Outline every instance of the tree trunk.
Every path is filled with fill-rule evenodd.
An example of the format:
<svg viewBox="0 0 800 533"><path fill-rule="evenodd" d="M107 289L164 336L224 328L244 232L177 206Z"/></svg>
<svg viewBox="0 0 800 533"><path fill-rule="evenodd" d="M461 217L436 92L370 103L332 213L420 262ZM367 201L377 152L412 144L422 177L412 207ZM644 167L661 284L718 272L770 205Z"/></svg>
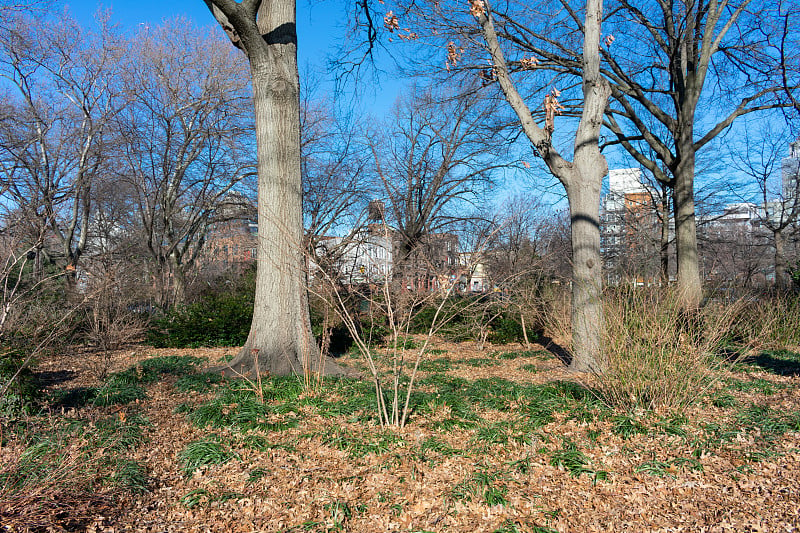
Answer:
<svg viewBox="0 0 800 533"><path fill-rule="evenodd" d="M172 276L172 298L171 307L176 308L186 302L186 278L183 265L182 265L175 252L173 252L169 257L170 268Z"/></svg>
<svg viewBox="0 0 800 533"><path fill-rule="evenodd" d="M790 287L790 279L788 271L788 263L785 254L785 249L786 239L783 230L773 230L774 244L774 259L775 281L775 288L779 291L787 291Z"/></svg>
<svg viewBox="0 0 800 533"><path fill-rule="evenodd" d="M661 286L665 288L669 285L669 280L670 276L669 269L669 224L670 216L668 190L666 186L662 184L661 199L660 205L661 219L660 252L660 274Z"/></svg>
<svg viewBox="0 0 800 533"><path fill-rule="evenodd" d="M497 79L507 100L519 118L522 129L550 170L566 188L571 217L571 230L573 279L572 286L572 346L573 356L570 366L571 370L601 372L605 366L602 347L603 320L602 303L602 267L600 253L599 209L602 180L608 170L606 161L599 149L599 135L603 117L611 91L608 82L601 76L599 55L603 0L587 0L584 33L582 81L584 104L575 138L573 163L565 160L552 145L553 123L546 129L536 124L531 112L512 82L489 12L478 16L493 63ZM553 102L552 95L544 102Z"/></svg>
<svg viewBox="0 0 800 533"><path fill-rule="evenodd" d="M300 139L300 91L297 57L296 13L294 0L276 0L262 3L257 14L257 26L252 18L255 14L243 9L243 4L228 2L211 2L225 9L238 34L236 42L245 49L250 62L254 99L258 173L258 240L256 286L253 319L248 339L239 353L228 366L238 373L252 375L257 364L262 374L283 375L320 371L328 375L343 374L343 369L328 359L320 361L319 352L311 332L304 265Z"/></svg>
<svg viewBox="0 0 800 533"><path fill-rule="evenodd" d="M578 185L568 188L571 224L572 261L573 265L572 296L572 350L573 356L570 366L571 370L582 372L602 372L604 365L602 335L604 326L602 300L602 261L600 252L599 204L602 179L605 173L601 170L603 165L595 165L595 169L584 169ZM596 178L593 174L600 174Z"/></svg>
<svg viewBox="0 0 800 533"><path fill-rule="evenodd" d="M686 127L686 131L679 137L676 148L678 155L678 162L674 170L673 205L674 214L677 263L677 288L679 301L682 308L687 311L699 309L702 296L702 283L700 273L697 239L694 194L695 153L692 144L692 127Z"/></svg>

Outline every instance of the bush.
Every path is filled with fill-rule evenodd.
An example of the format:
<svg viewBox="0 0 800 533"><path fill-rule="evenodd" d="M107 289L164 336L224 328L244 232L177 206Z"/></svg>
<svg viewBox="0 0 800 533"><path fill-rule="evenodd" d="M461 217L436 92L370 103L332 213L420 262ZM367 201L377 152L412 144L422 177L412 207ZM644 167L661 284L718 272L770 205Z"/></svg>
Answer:
<svg viewBox="0 0 800 533"><path fill-rule="evenodd" d="M147 341L155 347L169 347L174 348L208 346L240 346L244 344L249 333L253 310L253 295L246 295L238 293L211 295L198 302L169 312L165 317L155 320L151 329L148 333Z"/></svg>
<svg viewBox="0 0 800 533"><path fill-rule="evenodd" d="M741 303L726 304L710 302L701 310L689 316L681 309L680 301L672 291L634 287L628 287L607 291L604 298L606 371L597 377L597 385L601 396L609 405L626 409L682 408L703 394L719 377L719 371L730 366L734 362L720 356L722 343L736 319Z"/></svg>
<svg viewBox="0 0 800 533"><path fill-rule="evenodd" d="M27 355L20 349L0 345L0 390L8 384L9 388L4 396L0 398L0 416L15 416L24 411L28 411L40 398L40 389L34 374L29 367L21 368L25 361Z"/></svg>
<svg viewBox="0 0 800 533"><path fill-rule="evenodd" d="M507 344L515 342L524 342L524 335L522 325L520 321L517 317L513 317L509 311L504 311L502 314L493 319L490 323L491 330L487 338L488 341L494 344ZM529 340L534 341L538 336L534 333L529 333Z"/></svg>
<svg viewBox="0 0 800 533"><path fill-rule="evenodd" d="M491 294L478 296L460 297L451 298L442 308L437 318L436 334L451 342L459 342L479 339L481 325L488 326L489 333L486 340L494 344L507 344L515 342L524 342L524 335L519 316L508 309L504 309L501 302L494 301ZM411 333L426 334L430 329L440 302L435 302L417 310L411 320L410 329ZM535 340L536 334L529 331L529 340Z"/></svg>

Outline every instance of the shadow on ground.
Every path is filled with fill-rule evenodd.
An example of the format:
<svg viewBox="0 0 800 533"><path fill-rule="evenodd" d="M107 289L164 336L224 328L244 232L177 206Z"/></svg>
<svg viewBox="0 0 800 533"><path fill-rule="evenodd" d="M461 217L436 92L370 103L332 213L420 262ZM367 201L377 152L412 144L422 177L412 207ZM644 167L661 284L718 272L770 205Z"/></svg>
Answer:
<svg viewBox="0 0 800 533"><path fill-rule="evenodd" d="M783 376L796 376L800 375L800 354L786 350L777 350L775 351L765 351L755 356L746 358L743 362L748 365L760 367L766 371Z"/></svg>

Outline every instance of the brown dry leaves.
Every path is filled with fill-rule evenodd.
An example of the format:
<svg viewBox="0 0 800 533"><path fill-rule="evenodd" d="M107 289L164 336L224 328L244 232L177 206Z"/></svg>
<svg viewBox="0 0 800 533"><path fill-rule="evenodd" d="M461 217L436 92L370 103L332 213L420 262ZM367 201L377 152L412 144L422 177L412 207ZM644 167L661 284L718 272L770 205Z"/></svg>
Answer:
<svg viewBox="0 0 800 533"><path fill-rule="evenodd" d="M138 449L133 458L148 466L152 492L123 501L126 511L110 527L99 522L95 531L197 532L314 531L384 532L388 531L487 532L515 523L518 531L532 531L535 525L562 531L796 531L800 522L800 434L788 433L775 444L775 453L760 462L743 461L741 455L722 450L701 457L703 472L674 467L664 478L633 471L645 461L692 457L691 439L659 434L635 435L627 440L613 434L609 420L581 423L561 413L530 442L480 445L474 441L477 429L434 430L429 423L447 417L447 405L426 419L416 419L404 430L393 430L399 441L386 452L355 457L324 443L317 435L327 430L375 433L381 429L354 422L345 417L324 418L311 411L301 412L299 427L283 431L259 433L274 445L285 445L262 451L237 447L241 459L202 469L187 479L182 473L178 455L188 443L207 437L211 431L197 428L173 410L181 403L198 404L212 396L177 392L168 379L149 388L149 399L139 407L152 423L148 443ZM554 358L527 357L500 361L497 366L475 367L458 363L447 373L471 380L495 376L511 380L540 383L576 379ZM609 471L609 481L593 484L590 476L571 477L564 469L549 465L549 455L566 438L575 442L588 457L591 465ZM488 505L479 493L470 498L455 498L454 489L480 472L496 473L495 486L505 490L506 505ZM756 401L786 410L800 409L797 377L759 376L788 386L772 397L737 391L742 403ZM459 362L488 356L470 344L437 343L435 347L448 352L437 356ZM686 414L692 420L713 423L724 415L719 409L698 407ZM433 437L460 453L450 454L431 451L420 455L422 443ZM153 350L147 353L209 355L213 364L225 350ZM488 424L513 419L515 412L480 412ZM213 430L227 442L236 443L241 433ZM198 506L187 508L186 495L201 494ZM520 370L522 365L536 365L536 373ZM595 443L586 436L591 431L597 435Z"/></svg>

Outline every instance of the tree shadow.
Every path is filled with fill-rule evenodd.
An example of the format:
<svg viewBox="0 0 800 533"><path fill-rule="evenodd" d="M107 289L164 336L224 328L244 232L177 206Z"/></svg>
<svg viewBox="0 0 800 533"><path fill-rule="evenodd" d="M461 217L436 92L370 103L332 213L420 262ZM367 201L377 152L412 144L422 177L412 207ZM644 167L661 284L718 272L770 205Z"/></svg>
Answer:
<svg viewBox="0 0 800 533"><path fill-rule="evenodd" d="M747 357L741 361L745 364L759 367L766 371L783 376L800 376L800 354L787 350L776 350L774 351L764 351L755 356Z"/></svg>
<svg viewBox="0 0 800 533"><path fill-rule="evenodd" d="M80 408L85 406L92 402L97 397L97 389L89 387L79 387L70 389L61 389L54 391L52 399L50 403L50 408Z"/></svg>
<svg viewBox="0 0 800 533"><path fill-rule="evenodd" d="M76 378L77 372L70 370L59 370L57 371L45 371L35 372L35 377L39 385L43 388L55 386L71 381Z"/></svg>
<svg viewBox="0 0 800 533"><path fill-rule="evenodd" d="M557 343L550 337L543 334L540 334L538 341L543 347L566 366L570 365L573 359L572 354L565 348Z"/></svg>

